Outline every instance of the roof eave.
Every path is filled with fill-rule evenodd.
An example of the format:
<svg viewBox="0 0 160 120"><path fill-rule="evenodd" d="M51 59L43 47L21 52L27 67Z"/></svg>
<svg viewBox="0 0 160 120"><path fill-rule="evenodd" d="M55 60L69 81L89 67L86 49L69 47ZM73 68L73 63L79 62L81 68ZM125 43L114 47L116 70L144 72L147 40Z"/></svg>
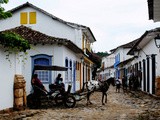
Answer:
<svg viewBox="0 0 160 120"><path fill-rule="evenodd" d="M138 40L134 45L128 52L127 55L133 55L134 51L138 49L137 48L138 45L142 40L148 33L150 31L146 31Z"/></svg>

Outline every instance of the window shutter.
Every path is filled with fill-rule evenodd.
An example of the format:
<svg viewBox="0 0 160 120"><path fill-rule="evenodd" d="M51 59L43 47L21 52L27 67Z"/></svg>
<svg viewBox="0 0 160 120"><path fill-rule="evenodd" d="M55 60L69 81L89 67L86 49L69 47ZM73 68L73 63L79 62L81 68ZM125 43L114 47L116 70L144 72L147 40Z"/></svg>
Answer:
<svg viewBox="0 0 160 120"><path fill-rule="evenodd" d="M27 12L24 12L20 13L20 24L27 24L28 19Z"/></svg>
<svg viewBox="0 0 160 120"><path fill-rule="evenodd" d="M36 12L30 12L29 15L30 16L29 23L32 24L36 24Z"/></svg>

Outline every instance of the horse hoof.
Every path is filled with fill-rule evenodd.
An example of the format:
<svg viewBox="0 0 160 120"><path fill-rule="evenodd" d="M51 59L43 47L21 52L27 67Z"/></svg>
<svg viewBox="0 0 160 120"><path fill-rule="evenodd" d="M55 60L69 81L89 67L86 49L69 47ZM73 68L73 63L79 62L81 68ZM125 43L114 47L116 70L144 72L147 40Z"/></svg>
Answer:
<svg viewBox="0 0 160 120"><path fill-rule="evenodd" d="M102 105L105 105L103 102Z"/></svg>

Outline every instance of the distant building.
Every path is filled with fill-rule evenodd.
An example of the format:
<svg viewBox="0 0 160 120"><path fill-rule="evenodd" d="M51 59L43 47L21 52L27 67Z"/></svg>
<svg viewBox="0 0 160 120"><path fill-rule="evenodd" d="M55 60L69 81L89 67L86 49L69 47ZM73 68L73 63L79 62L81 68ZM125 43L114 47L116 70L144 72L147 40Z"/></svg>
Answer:
<svg viewBox="0 0 160 120"><path fill-rule="evenodd" d="M102 57L102 64L100 69L98 73L103 77L101 78L105 80L111 77L114 77L115 72L114 68L114 64L115 58L114 54L109 54L109 55Z"/></svg>

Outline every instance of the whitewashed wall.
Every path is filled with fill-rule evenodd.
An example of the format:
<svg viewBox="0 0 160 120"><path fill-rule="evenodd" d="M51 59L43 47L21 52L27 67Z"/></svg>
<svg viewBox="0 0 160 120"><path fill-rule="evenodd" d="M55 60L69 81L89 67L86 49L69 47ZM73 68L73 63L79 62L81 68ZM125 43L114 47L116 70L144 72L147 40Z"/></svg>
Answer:
<svg viewBox="0 0 160 120"><path fill-rule="evenodd" d="M0 77L0 83L1 81L0 88L0 93L1 97L0 102L0 110L2 110L8 108L12 108L13 106L13 90L14 80L14 76L16 71L15 67L16 61L15 63L16 58L15 55L10 55L11 65L6 59L6 53L4 52L4 48L0 47L0 65L1 63L0 67L1 65L0 74L1 74Z"/></svg>
<svg viewBox="0 0 160 120"><path fill-rule="evenodd" d="M113 54L108 55L110 56L106 56L102 58L102 64L104 61L104 66L105 70L100 72L100 74L102 74L106 76L107 77L105 78L108 79L110 77L114 77L114 75L115 69L113 68L108 68L114 65L115 59L115 55ZM106 75L106 72L108 75L110 72L110 76L107 76Z"/></svg>
<svg viewBox="0 0 160 120"><path fill-rule="evenodd" d="M32 68L31 64L32 66L31 56L37 55L40 54L44 54L53 56L53 47L51 47L47 45L43 46L41 45L37 45L32 47L34 48L28 51L26 52L28 52L27 59L25 62L25 65L24 63L22 73L26 81L26 88L27 94L29 94L31 89L31 82L32 70L31 66ZM48 89L48 86L47 87Z"/></svg>
<svg viewBox="0 0 160 120"><path fill-rule="evenodd" d="M70 49L64 48L63 49L63 60L62 58L64 67L65 65L65 59L68 58L69 62L71 59L72 63L72 69L73 67L73 65L75 61L80 61L76 55L76 54L69 50ZM79 88L80 84L79 81L76 81L76 90L77 90L81 89ZM73 74L73 69L72 70L72 80L70 81L73 81L73 76L74 72ZM65 88L66 86L66 90L68 88L68 84L66 84ZM73 83L72 86L72 90L71 90L73 93ZM54 51L57 52L57 56L58 55L58 51ZM76 79L76 75L75 73L75 77ZM55 47L55 49L56 49L56 48ZM65 75L64 74L64 76L65 76Z"/></svg>
<svg viewBox="0 0 160 120"><path fill-rule="evenodd" d="M106 56L102 58L102 64L104 61L105 65L104 67L106 68L111 66L114 65L115 59L115 55L113 54L108 55L110 56Z"/></svg>
<svg viewBox="0 0 160 120"><path fill-rule="evenodd" d="M118 53L119 55L120 53L120 62L124 61L134 56L128 55L127 54L130 49L128 48L118 48L114 53L116 57Z"/></svg>
<svg viewBox="0 0 160 120"><path fill-rule="evenodd" d="M131 55L127 55L127 54L130 49L131 48L121 48L119 52L120 52L120 62L124 61L132 57Z"/></svg>

